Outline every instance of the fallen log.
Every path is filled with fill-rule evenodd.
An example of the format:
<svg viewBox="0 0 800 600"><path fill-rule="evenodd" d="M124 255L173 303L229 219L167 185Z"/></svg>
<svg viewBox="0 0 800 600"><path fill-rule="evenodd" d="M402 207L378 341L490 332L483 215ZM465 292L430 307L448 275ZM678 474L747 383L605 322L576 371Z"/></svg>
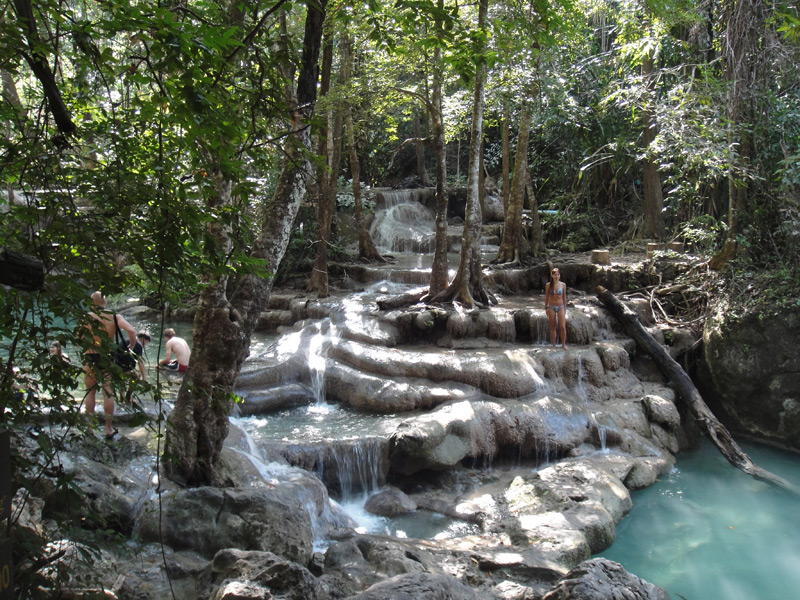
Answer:
<svg viewBox="0 0 800 600"><path fill-rule="evenodd" d="M377 299L377 304L380 310L386 311L409 307L421 301L424 296L428 293L428 287L411 290L405 293L393 296L385 296Z"/></svg>
<svg viewBox="0 0 800 600"><path fill-rule="evenodd" d="M699 424L700 428L707 435L729 463L755 478L782 488L800 496L800 488L780 477L756 465L748 455L738 446L725 426L720 423L708 406L686 372L653 337L642 325L633 311L619 301L615 295L603 287L598 285L598 298L620 323L625 331L644 351L648 353L676 391L680 399L684 401Z"/></svg>

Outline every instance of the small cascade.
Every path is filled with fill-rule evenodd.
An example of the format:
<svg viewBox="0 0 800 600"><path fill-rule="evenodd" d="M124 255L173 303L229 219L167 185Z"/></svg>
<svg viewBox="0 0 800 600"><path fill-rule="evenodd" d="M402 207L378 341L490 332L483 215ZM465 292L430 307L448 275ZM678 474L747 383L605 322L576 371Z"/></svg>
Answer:
<svg viewBox="0 0 800 600"><path fill-rule="evenodd" d="M325 403L325 377L327 353L332 343L337 334L336 328L330 319L325 319L320 325L320 331L312 337L309 342L308 359L308 365L312 391L313 391L317 404Z"/></svg>
<svg viewBox="0 0 800 600"><path fill-rule="evenodd" d="M533 343L547 345L551 344L549 326L549 321L546 319L535 319L534 322L535 330L532 331Z"/></svg>
<svg viewBox="0 0 800 600"><path fill-rule="evenodd" d="M332 444L324 453L317 467L318 476L329 488L338 491L338 497L344 502L369 495L384 485L386 477L386 441L378 438L365 438L347 442Z"/></svg>
<svg viewBox="0 0 800 600"><path fill-rule="evenodd" d="M417 188L395 189L382 188L374 190L375 194L375 206L376 210L388 209L401 204L417 203L422 204L432 200L435 195L435 188Z"/></svg>
<svg viewBox="0 0 800 600"><path fill-rule="evenodd" d="M337 527L346 524L342 516L335 514L328 501L320 513L314 494L311 489L298 485L297 492L300 503L309 515L315 550L323 550L326 546L325 537L331 526ZM274 463L267 463L257 454L248 454L244 453L266 482L278 484L285 476L289 469L294 468Z"/></svg>
<svg viewBox="0 0 800 600"><path fill-rule="evenodd" d="M550 465L555 455L551 450L550 436L546 435L541 439L537 437L535 441L535 454L537 458L537 465L533 470L535 471L541 468L544 468Z"/></svg>
<svg viewBox="0 0 800 600"><path fill-rule="evenodd" d="M579 354L577 357L577 380L576 391L586 407L588 415L590 426L596 430L601 452L608 453L607 442L607 431L606 427L600 424L597 420L593 412L588 409L589 402L588 395L583 383L583 362L582 358Z"/></svg>
<svg viewBox="0 0 800 600"><path fill-rule="evenodd" d="M433 213L423 205L415 202L398 204L377 212L370 228L370 233L375 244L381 252L419 253L432 253L435 245L435 234L434 230L435 222Z"/></svg>
<svg viewBox="0 0 800 600"><path fill-rule="evenodd" d="M598 423L593 415L592 419L597 428L598 436L601 448L599 450L603 453L608 453L609 451L607 444L607 431L606 427Z"/></svg>

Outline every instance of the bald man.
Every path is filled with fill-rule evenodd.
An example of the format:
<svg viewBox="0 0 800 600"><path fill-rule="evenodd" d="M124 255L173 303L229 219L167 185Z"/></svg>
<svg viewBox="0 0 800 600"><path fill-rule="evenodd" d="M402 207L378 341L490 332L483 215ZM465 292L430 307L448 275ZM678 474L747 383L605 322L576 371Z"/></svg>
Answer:
<svg viewBox="0 0 800 600"><path fill-rule="evenodd" d="M95 291L91 296L94 309L87 314L88 320L86 326L92 333L92 344L86 351L84 355L84 379L87 391L85 402L86 414L95 415L96 395L98 382L102 382L102 390L104 401L105 427L105 439L112 439L119 431L111 425L115 406L109 370L113 361L112 357L104 353L104 348L112 347L115 334L116 326L129 334L131 348L136 342L136 332L132 326L127 320L120 316L105 310L106 298L100 291Z"/></svg>

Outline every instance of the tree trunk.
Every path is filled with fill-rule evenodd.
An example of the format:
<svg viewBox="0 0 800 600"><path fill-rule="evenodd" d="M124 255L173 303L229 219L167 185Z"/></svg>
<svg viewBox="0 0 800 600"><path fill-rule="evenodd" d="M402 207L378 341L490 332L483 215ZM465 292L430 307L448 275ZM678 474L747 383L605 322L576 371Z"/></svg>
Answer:
<svg viewBox="0 0 800 600"><path fill-rule="evenodd" d="M434 49L433 62L432 100L430 110L436 166L436 203L435 226L435 246L429 288L429 296L435 296L446 288L448 281L448 272L449 268L447 255L448 249L447 220L448 202L446 184L446 144L443 117L443 95L442 52L438 46ZM443 25L441 18L436 17L434 26L436 31L440 31ZM443 0L438 0L438 8L443 11Z"/></svg>
<svg viewBox="0 0 800 600"><path fill-rule="evenodd" d="M469 165L465 221L460 264L454 279L447 288L428 301L435 302L456 301L470 308L477 304L484 305L497 302L493 296L488 293L483 284L482 268L480 251L482 227L482 218L480 204L480 157L483 133L483 113L485 98L486 64L481 60L475 76ZM488 0L479 0L479 10L478 29L483 30L486 26L488 7Z"/></svg>
<svg viewBox="0 0 800 600"><path fill-rule="evenodd" d="M689 376L669 354L667 350L648 333L631 310L620 302L611 292L601 286L598 290L598 297L620 323L626 332L642 349L648 353L688 407L700 426L729 463L755 478L788 490L796 494L800 494L800 490L789 482L754 464L748 455L736 443L728 431L717 419L705 403Z"/></svg>
<svg viewBox="0 0 800 600"><path fill-rule="evenodd" d="M425 163L425 144L419 140L426 139L425 114L415 114L414 119L414 134L417 141L415 144L416 164L417 174L422 185L427 187L431 185L431 181Z"/></svg>
<svg viewBox="0 0 800 600"><path fill-rule="evenodd" d="M331 106L327 112L324 124L320 126L318 136L318 153L321 159L317 169L316 188L318 236L317 252L307 284L306 291L315 292L321 298L329 296L327 265L328 261L328 247L327 242L331 232L331 212L329 207L331 184L331 180L334 176L330 167L332 160L331 132L335 131L334 118L334 110ZM333 37L331 27L324 27L322 50L322 63L319 94L321 99L326 97L330 92L333 60Z"/></svg>
<svg viewBox="0 0 800 600"><path fill-rule="evenodd" d="M492 262L497 264L512 263L518 263L520 259L520 251L522 244L522 218L524 205L525 185L528 179L528 162L527 157L532 116L532 109L531 102L524 102L520 119L514 166L513 178L506 212L502 239L498 255Z"/></svg>
<svg viewBox="0 0 800 600"><path fill-rule="evenodd" d="M759 76L763 77L768 65L759 65L759 54L763 51L765 24L768 12L763 0L733 0L723 4L723 17L725 24L725 33L722 39L722 54L726 64L725 75L729 85L727 113L729 134L730 162L728 169L728 228L727 239L721 251L708 262L712 269L720 270L735 255L737 248L736 238L744 229L744 221L748 214L747 186L743 176L748 170L752 149L750 140L753 123L748 123L748 117L753 119L753 104L761 90Z"/></svg>
<svg viewBox="0 0 800 600"><path fill-rule="evenodd" d="M503 195L503 199L504 211L507 211L510 199L511 186L510 169L510 109L508 100L504 100L503 110L502 137L502 154L501 177L501 187Z"/></svg>
<svg viewBox="0 0 800 600"><path fill-rule="evenodd" d="M45 279L44 264L37 258L5 248L0 248L0 284L9 286L26 291L37 291L43 288Z"/></svg>
<svg viewBox="0 0 800 600"><path fill-rule="evenodd" d="M173 412L168 417L163 468L171 479L187 485L218 484L222 482L216 466L228 430L235 380L249 352L250 339L261 312L268 302L272 287L272 278L285 252L294 220L304 195L311 168L306 155L311 148L309 122L316 97L319 52L326 0L318 0L308 5L302 58L292 119L294 133L287 138L285 160L276 190L265 210L258 238L253 245L252 258L263 260L263 272L244 275L231 283L232 293L227 297L228 280L224 276L204 287L194 325L192 360L178 394ZM221 202L231 185L219 185ZM231 232L220 230L219 235L223 241Z"/></svg>
<svg viewBox="0 0 800 600"><path fill-rule="evenodd" d="M545 254L546 252L541 225L541 220L539 215L538 204L533 187L531 179L530 170L526 170L526 186L529 202L532 222L530 243L529 247L531 256L537 257Z"/></svg>
<svg viewBox="0 0 800 600"><path fill-rule="evenodd" d="M355 130L352 114L351 100L347 100L344 106L346 118L346 135L352 181L352 187L354 198L354 208L359 247L359 258L370 261L385 261L377 249L367 227L364 215L360 179L360 164L357 152ZM352 76L353 53L352 48L352 41L349 34L345 33L342 42L342 84L349 82Z"/></svg>
<svg viewBox="0 0 800 600"><path fill-rule="evenodd" d="M648 55L642 59L641 72L645 85L645 91L644 106L642 115L643 127L643 140L642 144L645 156L642 161L644 198L644 214L643 233L644 237L663 241L665 234L665 228L662 210L663 206L663 192L657 163L648 156L649 148L655 138L657 131L657 125L653 109L654 99L655 79L653 75L654 66L652 56Z"/></svg>
<svg viewBox="0 0 800 600"><path fill-rule="evenodd" d="M354 206L359 248L359 257L365 260L386 262L376 247L367 227L364 215L360 181L360 165L357 153L356 147L352 114L352 108L348 106L347 111L347 131L353 193L354 197Z"/></svg>

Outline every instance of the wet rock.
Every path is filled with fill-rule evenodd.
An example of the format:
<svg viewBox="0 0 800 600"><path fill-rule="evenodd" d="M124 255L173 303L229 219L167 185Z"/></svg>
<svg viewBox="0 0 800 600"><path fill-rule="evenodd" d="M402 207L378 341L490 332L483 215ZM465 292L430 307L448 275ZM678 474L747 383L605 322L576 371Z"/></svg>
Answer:
<svg viewBox="0 0 800 600"><path fill-rule="evenodd" d="M515 455L522 457L541 455L553 457L563 455L586 440L589 434L587 414L556 398L546 397L524 401L471 402L467 401L451 403L425 415L407 420L400 424L390 438L390 461L394 471L409 475L424 469L440 470L453 467L466 458L483 459L489 462L505 447L515 448Z"/></svg>
<svg viewBox="0 0 800 600"><path fill-rule="evenodd" d="M267 389L239 389L237 395L241 398L241 402L237 402L234 406L234 413L239 416L257 415L293 407L307 405L315 402L316 398L313 390L307 385L300 383L288 383L274 386Z"/></svg>
<svg viewBox="0 0 800 600"><path fill-rule="evenodd" d="M328 359L348 366L360 373L383 378L416 378L440 384L466 384L498 398L515 398L535 392L541 385L542 366L526 349L508 348L495 350L469 351L458 352L445 350L439 351L414 351L393 349L342 342L331 348ZM335 380L336 373L329 376Z"/></svg>
<svg viewBox="0 0 800 600"><path fill-rule="evenodd" d="M302 471L296 470L291 480L285 480L278 486L235 489L201 488L178 490L162 495L160 510L152 499L145 502L138 515L139 535L145 541L161 540L177 550L193 550L209 558L218 551L227 548L237 548L251 550L269 550L290 560L307 563L313 551L313 533L311 515L322 520L327 502L327 493L320 481ZM159 524L159 514L164 515Z"/></svg>
<svg viewBox="0 0 800 600"><path fill-rule="evenodd" d="M44 500L42 515L46 518L54 517L63 520L71 520L84 526L95 526L102 529L111 529L127 534L131 533L134 526L133 516L136 506L149 489L147 474L143 472L135 473L121 465L118 469L110 458L111 465L76 454L64 455L59 462L64 474L73 478L73 485L66 489L57 487L51 478L41 477L34 482L33 491ZM126 440L119 444L137 447ZM94 444L94 440L83 443Z"/></svg>
<svg viewBox="0 0 800 600"><path fill-rule="evenodd" d="M680 425L681 420L678 410L673 401L667 399L658 395L651 394L644 397L643 402L648 419L652 422L660 424L671 430L677 429Z"/></svg>
<svg viewBox="0 0 800 600"><path fill-rule="evenodd" d="M550 591L544 596L543 600L609 600L634 598L638 600L670 600L670 596L665 590L628 573L620 564L601 558L586 561L572 570Z"/></svg>
<svg viewBox="0 0 800 600"><path fill-rule="evenodd" d="M337 590L339 598L361 592L381 579L376 573L374 567L367 562L358 546L353 539L332 544L325 552L324 561L324 573L322 578L328 586Z"/></svg>
<svg viewBox="0 0 800 600"><path fill-rule="evenodd" d="M368 535L361 535L356 538L356 542L362 554L377 573L384 577L392 577L398 574L435 571L439 570L437 559L434 558L434 554L422 549L416 543L406 543L402 540Z"/></svg>
<svg viewBox="0 0 800 600"><path fill-rule="evenodd" d="M595 338L595 329L591 318L579 310L569 307L566 323L567 329L567 341L568 345L586 345L592 342Z"/></svg>
<svg viewBox="0 0 800 600"><path fill-rule="evenodd" d="M290 562L268 551L246 551L226 549L216 553L211 564L214 580L221 583L211 597L219 600L252 599L322 600L328 598L327 590L307 569L295 563Z"/></svg>
<svg viewBox="0 0 800 600"><path fill-rule="evenodd" d="M360 410L378 414L387 414L401 412L408 412L418 409L430 409L455 399L481 399L482 393L470 385L451 382L435 385L429 379L374 374L336 363L331 363L326 369L326 396L332 401ZM385 360L393 360L387 356Z"/></svg>
<svg viewBox="0 0 800 600"><path fill-rule="evenodd" d="M396 488L390 487L379 492L371 496L367 501L364 507L366 511L376 515L389 517L414 512L417 508L416 503L408 496L400 490Z"/></svg>
<svg viewBox="0 0 800 600"><path fill-rule="evenodd" d="M600 342L596 347L596 351L601 360L603 367L606 371L617 371L621 369L626 369L630 367L630 356L627 350L621 344L606 342Z"/></svg>
<svg viewBox="0 0 800 600"><path fill-rule="evenodd" d="M516 340L516 333L513 313L509 311L497 309L496 310L480 311L477 320L476 327L478 335L493 340L504 342L512 342Z"/></svg>
<svg viewBox="0 0 800 600"><path fill-rule="evenodd" d="M415 573L400 575L373 585L364 592L351 597L347 600L385 600L389 598L396 600L418 600L422 598L429 600L477 600L481 597L474 590L453 577L441 574Z"/></svg>
<svg viewBox="0 0 800 600"><path fill-rule="evenodd" d="M623 483L627 489L632 491L648 487L654 483L658 477L667 473L674 467L675 459L670 455L665 455L660 457L650 456L633 457L625 454L597 453L590 456L586 456L581 459L597 465L597 468L603 469L611 473Z"/></svg>

